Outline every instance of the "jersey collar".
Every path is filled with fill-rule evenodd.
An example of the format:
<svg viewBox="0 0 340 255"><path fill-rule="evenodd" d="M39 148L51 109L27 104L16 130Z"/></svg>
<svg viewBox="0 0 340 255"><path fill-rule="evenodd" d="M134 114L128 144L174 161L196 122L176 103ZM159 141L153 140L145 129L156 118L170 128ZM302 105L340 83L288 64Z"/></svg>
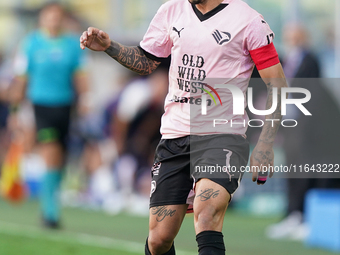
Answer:
<svg viewBox="0 0 340 255"><path fill-rule="evenodd" d="M204 14L201 13L197 8L195 4L191 4L194 12L200 21L202 22L210 18L216 14L221 11L226 7L228 6L228 3L225 3L225 1L223 2L212 10Z"/></svg>

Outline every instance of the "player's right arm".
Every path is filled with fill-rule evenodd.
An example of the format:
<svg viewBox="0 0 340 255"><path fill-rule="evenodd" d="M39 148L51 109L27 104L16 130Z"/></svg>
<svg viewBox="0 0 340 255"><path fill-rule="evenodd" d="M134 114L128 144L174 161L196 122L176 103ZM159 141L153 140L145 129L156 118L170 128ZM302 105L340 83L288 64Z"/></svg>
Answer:
<svg viewBox="0 0 340 255"><path fill-rule="evenodd" d="M15 56L13 63L14 78L11 82L9 89L9 100L12 108L17 108L21 103L24 99L26 95L26 88L28 79L29 65L29 54L31 47L32 43L31 36L27 36L21 43Z"/></svg>
<svg viewBox="0 0 340 255"><path fill-rule="evenodd" d="M27 80L27 76L15 76L12 81L10 85L9 92L9 98L8 98L12 106L17 106L21 104L21 102L25 99Z"/></svg>
<svg viewBox="0 0 340 255"><path fill-rule="evenodd" d="M13 131L18 129L18 120L17 113L21 104L24 100L26 96L26 90L28 78L28 67L29 63L28 56L29 40L27 39L23 41L23 42L14 59L14 63L13 67L14 71L14 76L10 84L8 91L8 100L10 104L10 114L8 120L7 119L8 124L8 128Z"/></svg>
<svg viewBox="0 0 340 255"><path fill-rule="evenodd" d="M158 66L160 62L153 60L149 59L144 53L142 49L136 46L135 47L125 46L118 43L110 39L109 35L103 31L93 27L89 27L87 31L84 31L80 39L80 47L83 49L88 48L95 51L103 51L122 65L131 70L141 75L147 75L152 73Z"/></svg>
<svg viewBox="0 0 340 255"><path fill-rule="evenodd" d="M10 113L7 120L7 128L12 131L14 131L14 132L20 128L18 116L18 112L21 102L24 100L26 92L27 77L25 76L15 76L11 82L11 83L8 90L8 97L7 99L10 105Z"/></svg>

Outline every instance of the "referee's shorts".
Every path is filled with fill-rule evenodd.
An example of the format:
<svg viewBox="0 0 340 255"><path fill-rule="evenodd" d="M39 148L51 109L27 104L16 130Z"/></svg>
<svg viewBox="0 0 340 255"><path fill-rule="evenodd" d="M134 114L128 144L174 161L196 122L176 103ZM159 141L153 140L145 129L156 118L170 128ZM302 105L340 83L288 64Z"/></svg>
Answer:
<svg viewBox="0 0 340 255"><path fill-rule="evenodd" d="M62 106L54 107L37 105L33 105L36 125L37 135L37 142L41 143L60 142L65 150L66 149L68 134L70 123L71 106Z"/></svg>

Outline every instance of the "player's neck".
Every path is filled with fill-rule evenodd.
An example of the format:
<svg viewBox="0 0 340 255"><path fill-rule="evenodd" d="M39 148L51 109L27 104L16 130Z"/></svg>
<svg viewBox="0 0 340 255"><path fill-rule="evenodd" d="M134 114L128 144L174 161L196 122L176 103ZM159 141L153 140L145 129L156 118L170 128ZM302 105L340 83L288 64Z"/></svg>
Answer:
<svg viewBox="0 0 340 255"><path fill-rule="evenodd" d="M58 29L42 27L41 30L46 36L52 38L59 37L62 32L62 30L58 28Z"/></svg>
<svg viewBox="0 0 340 255"><path fill-rule="evenodd" d="M222 0L207 0L202 3L196 5L197 9L203 14L204 14L212 10L222 3L224 1Z"/></svg>

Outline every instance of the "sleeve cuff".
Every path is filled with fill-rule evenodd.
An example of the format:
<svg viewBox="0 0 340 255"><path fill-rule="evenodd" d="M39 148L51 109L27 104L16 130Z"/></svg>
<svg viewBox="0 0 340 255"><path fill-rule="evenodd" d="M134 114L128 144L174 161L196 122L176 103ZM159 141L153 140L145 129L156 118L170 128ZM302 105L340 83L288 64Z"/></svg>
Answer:
<svg viewBox="0 0 340 255"><path fill-rule="evenodd" d="M146 56L148 58L155 61L160 62L166 61L168 58L168 57L166 58L158 57L150 53L145 50L140 46L137 47L140 48Z"/></svg>

